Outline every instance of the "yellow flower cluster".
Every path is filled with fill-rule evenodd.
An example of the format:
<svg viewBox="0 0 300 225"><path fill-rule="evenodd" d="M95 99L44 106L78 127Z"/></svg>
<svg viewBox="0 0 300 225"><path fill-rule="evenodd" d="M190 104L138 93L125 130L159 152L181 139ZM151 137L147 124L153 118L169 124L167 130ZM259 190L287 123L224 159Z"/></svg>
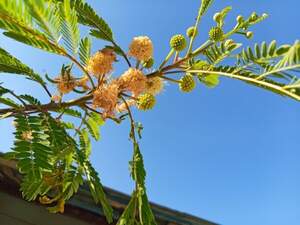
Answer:
<svg viewBox="0 0 300 225"><path fill-rule="evenodd" d="M112 71L113 69L112 63L116 60L116 56L113 51L113 50L108 48L104 48L96 53L89 59L87 67L87 71L97 77L108 73Z"/></svg>
<svg viewBox="0 0 300 225"><path fill-rule="evenodd" d="M139 95L144 92L144 91L146 87L147 78L143 73L142 71L134 68L129 68L125 73L121 75L118 81L120 86L120 89L126 91L128 91L132 92L133 96L137 97Z"/></svg>
<svg viewBox="0 0 300 225"><path fill-rule="evenodd" d="M96 109L98 107L103 109L104 110L103 115L104 117L111 116L113 115L118 101L119 90L119 86L114 82L110 83L112 84L104 84L94 91L93 96L93 105Z"/></svg>
<svg viewBox="0 0 300 225"><path fill-rule="evenodd" d="M142 61L147 61L151 59L153 54L153 46L152 42L149 37L145 36L138 36L140 37L135 37L132 41L129 47L129 50L128 55L136 58L137 60Z"/></svg>

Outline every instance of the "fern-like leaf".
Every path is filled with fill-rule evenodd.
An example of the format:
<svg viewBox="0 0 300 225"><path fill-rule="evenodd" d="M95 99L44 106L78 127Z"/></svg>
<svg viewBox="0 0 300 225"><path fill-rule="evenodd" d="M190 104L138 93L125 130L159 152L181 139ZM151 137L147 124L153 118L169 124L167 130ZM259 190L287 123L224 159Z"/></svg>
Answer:
<svg viewBox="0 0 300 225"><path fill-rule="evenodd" d="M61 18L60 17L59 11L55 5L47 3L46 4L44 0L24 0L25 3L30 13L34 19L34 21L43 32L49 40L54 41L52 42L57 43L60 37Z"/></svg>
<svg viewBox="0 0 300 225"><path fill-rule="evenodd" d="M210 6L213 2L213 0L202 0L202 1L199 13L201 17L203 15L204 15Z"/></svg>
<svg viewBox="0 0 300 225"><path fill-rule="evenodd" d="M75 55L76 53L77 55L78 50L80 35L78 24L77 14L74 5L72 8L70 1L71 0L64 0L60 7L63 20L62 21L62 30L61 30L63 37L64 43L67 49Z"/></svg>
<svg viewBox="0 0 300 225"><path fill-rule="evenodd" d="M41 84L45 84L41 76L40 76L36 73L29 67L21 62L21 61L11 55L6 51L4 49L0 48L0 72L16 74L25 75L30 79L35 81Z"/></svg>
<svg viewBox="0 0 300 225"><path fill-rule="evenodd" d="M81 62L82 65L85 66L86 66L90 57L91 51L91 42L89 38L87 37L83 39L82 39L79 46L79 55Z"/></svg>

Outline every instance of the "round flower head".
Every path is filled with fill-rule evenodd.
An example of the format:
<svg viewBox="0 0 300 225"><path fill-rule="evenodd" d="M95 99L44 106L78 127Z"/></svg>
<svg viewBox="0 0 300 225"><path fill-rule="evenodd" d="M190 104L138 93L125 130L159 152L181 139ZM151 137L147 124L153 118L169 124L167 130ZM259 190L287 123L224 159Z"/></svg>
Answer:
<svg viewBox="0 0 300 225"><path fill-rule="evenodd" d="M113 67L112 65L115 60L116 60L116 56L113 51L113 50L108 48L104 48L96 53L90 58L88 62L87 67L88 72L92 74L97 77L101 75L106 74L112 71Z"/></svg>
<svg viewBox="0 0 300 225"><path fill-rule="evenodd" d="M137 69L133 68L129 68L119 79L120 89L123 90L132 92L133 96L137 96L144 92L144 91L146 87L147 78L143 73L143 72Z"/></svg>
<svg viewBox="0 0 300 225"><path fill-rule="evenodd" d="M249 31L246 33L246 38L250 39L253 38L253 32Z"/></svg>
<svg viewBox="0 0 300 225"><path fill-rule="evenodd" d="M146 86L146 92L151 94L156 95L160 93L163 89L164 88L164 84L163 80L159 77L155 77L147 79Z"/></svg>
<svg viewBox="0 0 300 225"><path fill-rule="evenodd" d="M183 76L180 80L179 87L181 91L186 92L190 92L195 88L196 84L194 79L192 75L186 74L188 75Z"/></svg>
<svg viewBox="0 0 300 225"><path fill-rule="evenodd" d="M114 111L117 104L118 99L119 89L118 85L115 83L114 83L107 85L107 84L100 86L93 94L93 105L96 109L98 107L103 109L104 111L103 113L104 117L109 116L114 114Z"/></svg>
<svg viewBox="0 0 300 225"><path fill-rule="evenodd" d="M186 45L186 40L184 36L180 34L176 35L175 35L171 38L170 43L171 48L172 48L176 51L181 51L185 49Z"/></svg>
<svg viewBox="0 0 300 225"><path fill-rule="evenodd" d="M209 34L210 40L215 41L217 42L222 40L224 35L223 30L219 27L213 27L209 32Z"/></svg>
<svg viewBox="0 0 300 225"><path fill-rule="evenodd" d="M236 19L237 23L240 24L244 22L244 20L243 16L239 15L238 15Z"/></svg>
<svg viewBox="0 0 300 225"><path fill-rule="evenodd" d="M53 80L56 80L57 86L58 91L62 94L66 94L70 92L75 88L76 84L75 79L70 75L61 75Z"/></svg>
<svg viewBox="0 0 300 225"><path fill-rule="evenodd" d="M149 69L150 68L154 65L154 59L152 58L151 57L148 61L144 62L143 67L144 65L144 67Z"/></svg>
<svg viewBox="0 0 300 225"><path fill-rule="evenodd" d="M139 96L137 102L138 109L146 111L147 110L149 110L153 108L156 102L156 101L155 97L151 94L147 93L144 94Z"/></svg>
<svg viewBox="0 0 300 225"><path fill-rule="evenodd" d="M258 18L258 16L256 12L253 12L250 17L250 21L253 22L257 20Z"/></svg>
<svg viewBox="0 0 300 225"><path fill-rule="evenodd" d="M196 28L193 26L191 27L189 27L186 32L186 34L190 39L194 34L194 32L196 37L198 33L198 32Z"/></svg>
<svg viewBox="0 0 300 225"><path fill-rule="evenodd" d="M152 42L149 37L145 36L138 36L140 37L135 37L132 41L129 47L129 50L128 55L134 57L140 61L147 61L152 58L153 52L153 46Z"/></svg>
<svg viewBox="0 0 300 225"><path fill-rule="evenodd" d="M22 139L26 141L31 141L33 139L32 132L33 131L23 131L21 135Z"/></svg>

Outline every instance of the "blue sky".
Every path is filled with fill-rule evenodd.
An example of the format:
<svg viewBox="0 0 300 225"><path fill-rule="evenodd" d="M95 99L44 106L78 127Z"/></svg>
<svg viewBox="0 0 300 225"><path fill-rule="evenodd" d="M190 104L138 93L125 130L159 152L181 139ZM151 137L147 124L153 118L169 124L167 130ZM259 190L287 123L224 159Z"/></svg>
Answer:
<svg viewBox="0 0 300 225"><path fill-rule="evenodd" d="M158 104L154 110L144 113L135 111L135 116L145 127L141 144L147 171L147 180L149 197L154 202L226 225L280 225L284 224L297 225L300 220L300 172L299 126L300 104L293 100L287 99L234 80L222 79L220 85L214 89L208 89L200 84L194 92L187 94L180 93L177 86L167 85L164 92L158 97ZM168 42L171 36L177 33L185 33L186 28L193 24L200 1L118 0L105 1L91 0L89 1L111 26L119 43L126 49L133 36L148 35L154 41L156 62L161 61L169 50ZM232 26L238 13L247 16L253 11L260 13L267 12L270 16L266 21L252 28L255 33L252 41L242 40L246 45L265 40L269 42L275 38L280 43L291 43L300 38L299 22L300 18L299 10L300 4L298 0L272 1L261 0L243 1L232 0L228 1L217 0L201 23L199 37L196 43L200 45L207 37L208 30L213 26L212 16L215 12L229 5L233 6L233 10L228 19L227 28ZM128 122L119 126L108 121L102 130L102 141L94 144L92 159L105 185L126 193L131 193L133 186L130 180L128 166L132 151L128 136ZM67 60L13 42L0 36L0 45L40 72L47 72L53 75L58 74L62 62ZM4 81L7 86L15 88L18 93L29 92L44 99L42 91L27 81L1 75L0 81ZM1 138L0 150L4 151L8 149L12 141L10 121L0 121ZM101 49L104 43L97 41L93 45L94 50ZM126 68L122 60L123 65L116 70L116 75Z"/></svg>

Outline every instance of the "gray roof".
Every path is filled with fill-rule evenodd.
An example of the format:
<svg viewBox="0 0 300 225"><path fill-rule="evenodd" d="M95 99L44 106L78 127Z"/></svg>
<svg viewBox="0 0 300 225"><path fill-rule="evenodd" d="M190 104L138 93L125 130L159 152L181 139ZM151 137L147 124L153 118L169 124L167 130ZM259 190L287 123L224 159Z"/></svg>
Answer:
<svg viewBox="0 0 300 225"><path fill-rule="evenodd" d="M168 225L217 225L217 224L200 218L165 207L157 204L151 203L152 209L156 217L159 222L159 224ZM88 213L93 214L99 216L103 216L103 211L99 210L99 206L95 204L92 198L87 185L83 185L78 192L66 205L72 208L76 208L77 211L80 210L80 218L84 218L83 214ZM7 191L12 192L12 190L18 191L20 179L20 175L16 169L15 162L3 159L0 154L0 191ZM105 187L105 191L109 200L111 204L115 210L114 215L116 220L129 202L130 196L117 191L110 188ZM5 190L4 186L8 186L9 187ZM15 193L13 194L19 196L19 194Z"/></svg>

